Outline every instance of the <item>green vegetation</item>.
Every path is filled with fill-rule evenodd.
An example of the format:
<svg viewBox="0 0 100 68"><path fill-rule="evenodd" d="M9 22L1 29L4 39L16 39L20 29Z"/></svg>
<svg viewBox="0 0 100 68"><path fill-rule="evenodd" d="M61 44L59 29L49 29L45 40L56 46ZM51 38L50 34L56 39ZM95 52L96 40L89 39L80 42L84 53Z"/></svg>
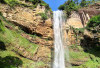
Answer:
<svg viewBox="0 0 100 68"><path fill-rule="evenodd" d="M1 56L0 59L0 68L15 68L22 65L23 62L17 57L11 56L7 56L3 58Z"/></svg>
<svg viewBox="0 0 100 68"><path fill-rule="evenodd" d="M36 54L37 52L37 50L39 46L36 44L35 44L31 42L35 40L33 39L37 37L34 33L34 35L32 35L26 33L22 30L21 31L21 27L19 26L14 25L14 23L9 22L3 17L1 13L0 14L0 68L42 68L48 66L47 62L50 62L49 61L50 58L46 60L48 61L46 62L40 60L42 59L39 59L43 57L40 57L38 58L37 54ZM42 13L40 14L43 20L46 20L48 17L46 13L47 12L48 14L49 9L51 12L51 10L48 4L47 5L44 1L40 0L29 0L31 1L27 0L0 0L1 5L3 5L8 6L10 10L15 10L12 8L16 8L16 6L24 8L27 7L25 8L30 8L34 9L34 8L38 6L36 5L40 4L41 8L42 6L45 7L46 7L46 9L45 13ZM31 39L32 41L30 41L22 36L24 33L28 36L29 39L31 35L32 38ZM47 58L49 56L49 58L51 54L48 54ZM27 2L21 2L23 1L29 1ZM32 56L34 56L35 54L35 57ZM36 56L36 60L35 58ZM35 60L37 61L34 61Z"/></svg>
<svg viewBox="0 0 100 68"><path fill-rule="evenodd" d="M16 0L0 0L1 3L5 3L11 6L12 7L18 4L18 1Z"/></svg>
<svg viewBox="0 0 100 68"><path fill-rule="evenodd" d="M48 19L47 14L45 13L39 13L39 14L42 18L42 20L44 20Z"/></svg>
<svg viewBox="0 0 100 68"><path fill-rule="evenodd" d="M25 0L31 2L32 2L35 8L39 3L41 6L45 6L47 10L51 10L51 9L47 3L46 3L42 0Z"/></svg>
<svg viewBox="0 0 100 68"><path fill-rule="evenodd" d="M8 4L9 6L13 7L17 5L21 5L27 7L31 7L32 9L37 7L38 4L42 5L40 6L45 6L45 7L48 11L52 11L48 4L46 3L42 0L26 0L24 1L29 2L33 4L34 5L30 5L20 2L20 0L0 0L0 3Z"/></svg>
<svg viewBox="0 0 100 68"><path fill-rule="evenodd" d="M71 11L75 11L79 8L78 7L73 0L69 0L66 2L57 9L61 10L65 10L68 16L71 14Z"/></svg>
<svg viewBox="0 0 100 68"><path fill-rule="evenodd" d="M80 6L83 7L85 7L94 3L98 1L99 0L81 0Z"/></svg>
<svg viewBox="0 0 100 68"><path fill-rule="evenodd" d="M88 6L89 5L95 3L93 2L97 2L93 0L81 0L81 2L78 0L70 0L66 1L63 5L60 5L58 9L61 10L67 11L66 12L66 13L68 17L71 13L71 11L77 11L79 8Z"/></svg>
<svg viewBox="0 0 100 68"><path fill-rule="evenodd" d="M86 6L86 2L87 4L86 0L82 0L80 4L82 7Z"/></svg>
<svg viewBox="0 0 100 68"><path fill-rule="evenodd" d="M32 43L31 43L26 39L16 32L17 31L10 30L4 27L3 21L1 21L0 24L2 23L2 25L0 25L1 26L0 29L1 30L3 31L0 31L0 41L1 41L6 45L12 45L10 46L16 45L21 46L27 48L27 51L30 51L31 53L35 53L36 50L38 46ZM32 47L28 49L27 47L31 46L29 47ZM3 32L3 33L2 34L2 32ZM34 50L34 51L33 52L33 50Z"/></svg>
<svg viewBox="0 0 100 68"><path fill-rule="evenodd" d="M0 3L7 4L12 8L13 8L18 5L27 7L31 7L35 8L31 5L28 5L23 3L18 0L1 0Z"/></svg>
<svg viewBox="0 0 100 68"><path fill-rule="evenodd" d="M91 32L95 33L99 32L100 34L100 29L99 31L100 25L100 15L96 15L98 16L94 16L93 19L92 17L88 23L86 28L90 31L93 31Z"/></svg>
<svg viewBox="0 0 100 68"><path fill-rule="evenodd" d="M61 5L60 5L58 9L60 10L64 10L65 8L65 4Z"/></svg>
<svg viewBox="0 0 100 68"><path fill-rule="evenodd" d="M99 27L100 29L100 15L98 15L93 17L92 17L88 23L86 27L87 28L80 28L78 29L72 28L75 34L77 39L79 39L77 40L81 42L77 43L76 41L76 44L69 46L69 51L70 49L69 53L70 51L70 59L73 64L72 68L99 68L100 66L100 53L99 55L100 51L100 47L99 44L100 44L99 40L99 36L98 38L100 32ZM84 35L84 30L89 30L89 32L90 32L94 35L95 35L93 38L87 35ZM79 38L80 37L82 38ZM74 65L75 64L77 65Z"/></svg>
<svg viewBox="0 0 100 68"><path fill-rule="evenodd" d="M84 52L84 48L82 48L82 47L77 45L77 46L74 47L74 45L69 47L70 51L70 61L74 63L74 64L81 63L82 63L82 64L74 66L71 67L74 68L99 68L100 66L100 53L99 55L100 50L94 49L89 50L86 52Z"/></svg>
<svg viewBox="0 0 100 68"><path fill-rule="evenodd" d="M5 31L4 26L2 21L0 19L0 32L4 32Z"/></svg>
<svg viewBox="0 0 100 68"><path fill-rule="evenodd" d="M9 50L4 50L6 51L0 51L0 68L17 68L15 67L20 68L20 67L24 68L28 68L26 67L31 68L35 68L43 66L45 66L45 65L42 61L38 62L35 62L31 60L24 58L20 56L14 52Z"/></svg>
<svg viewBox="0 0 100 68"><path fill-rule="evenodd" d="M9 23L11 22L9 22L3 17L1 13L0 14L0 68L19 68L20 67L25 68L29 67L27 68L34 68L43 66L47 65L45 63L41 61L42 62L38 61L40 62L35 62L26 58L23 57L16 53L15 51L17 51L22 54L21 51L20 51L15 47L19 46L25 48L25 52L26 51L32 54L33 56L36 51L38 47L38 45L37 45L33 43L32 43L20 35L22 33L15 31L17 30L11 30L6 28L6 27L4 26L9 24L11 26L15 26Z"/></svg>

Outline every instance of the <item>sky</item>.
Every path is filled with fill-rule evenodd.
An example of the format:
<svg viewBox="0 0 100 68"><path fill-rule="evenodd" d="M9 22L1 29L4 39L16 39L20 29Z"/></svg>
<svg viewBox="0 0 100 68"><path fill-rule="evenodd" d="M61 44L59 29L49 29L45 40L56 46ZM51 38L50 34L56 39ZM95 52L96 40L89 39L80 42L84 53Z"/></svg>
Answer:
<svg viewBox="0 0 100 68"><path fill-rule="evenodd" d="M42 0L45 1L48 5L49 3L49 5L53 11L59 10L58 9L58 7L63 4L66 3L64 2L68 0Z"/></svg>

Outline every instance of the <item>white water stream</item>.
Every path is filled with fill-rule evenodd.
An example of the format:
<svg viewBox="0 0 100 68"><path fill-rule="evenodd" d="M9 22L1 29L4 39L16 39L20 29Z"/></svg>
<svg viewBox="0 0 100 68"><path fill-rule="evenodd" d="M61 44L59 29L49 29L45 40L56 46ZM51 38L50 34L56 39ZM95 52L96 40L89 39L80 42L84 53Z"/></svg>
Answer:
<svg viewBox="0 0 100 68"><path fill-rule="evenodd" d="M64 15L63 11L61 11L57 10L59 11L54 11L53 14L54 23L53 21L54 27L54 50L55 48L54 53L54 59L53 68L65 68L65 61L64 50L63 37L64 33L63 35L63 27L65 23Z"/></svg>

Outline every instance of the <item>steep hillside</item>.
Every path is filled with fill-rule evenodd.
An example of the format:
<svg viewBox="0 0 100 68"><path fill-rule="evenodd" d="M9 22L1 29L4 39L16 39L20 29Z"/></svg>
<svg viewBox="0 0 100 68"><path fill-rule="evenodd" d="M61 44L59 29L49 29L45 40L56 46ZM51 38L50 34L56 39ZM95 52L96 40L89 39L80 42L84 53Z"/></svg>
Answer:
<svg viewBox="0 0 100 68"><path fill-rule="evenodd" d="M65 33L67 40L66 38L67 44L65 44L69 47L70 61L70 62L72 66L72 68L99 68L100 66L100 53L99 55L100 49L100 28L99 30L100 26L100 3L95 3L95 4L88 6L90 7L85 7L80 9L77 11L72 11L70 16L69 17L68 19L67 17L66 27L66 31L65 29L66 33Z"/></svg>
<svg viewBox="0 0 100 68"><path fill-rule="evenodd" d="M42 0L38 1L33 0L4 0L0 1L0 68L34 68L47 68L51 66L51 49L53 45L53 37L52 20L52 16L50 15L52 12L48 5L44 2Z"/></svg>

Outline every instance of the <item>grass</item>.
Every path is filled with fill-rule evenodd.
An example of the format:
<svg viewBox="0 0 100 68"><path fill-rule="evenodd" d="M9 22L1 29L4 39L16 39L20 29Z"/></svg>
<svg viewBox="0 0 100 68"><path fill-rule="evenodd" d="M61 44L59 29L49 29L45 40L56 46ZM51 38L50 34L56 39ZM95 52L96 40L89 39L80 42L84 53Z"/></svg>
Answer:
<svg viewBox="0 0 100 68"><path fill-rule="evenodd" d="M16 63L15 64L22 62L22 65L19 65L23 68L28 68L26 67L30 68L34 68L46 65L41 61L42 62L35 62L31 60L24 58L18 55L14 52L12 51L13 49L16 50L14 47L15 46L19 46L25 48L26 51L31 53L33 56L36 51L38 47L38 45L37 45L33 43L32 43L20 35L21 33L14 30L10 30L8 29L4 26L4 22L5 22L7 23L5 24L10 24L8 23L3 19L3 16L2 19L0 21L0 46L1 46L2 46L1 41L6 48L6 50L2 50L1 47L0 47L0 67L3 68L16 68L16 65L15 67L13 63L11 64L8 62L6 61L13 61L8 58L9 57L12 59L20 58L19 59L20 62L15 61ZM1 15L0 17L1 19Z"/></svg>
<svg viewBox="0 0 100 68"><path fill-rule="evenodd" d="M77 46L73 47L71 45L70 49L74 49L75 48L76 50L76 47L78 51L76 51L70 50L70 54L69 52L70 56L71 63L73 61L76 61L77 64L77 61L85 61L82 65L78 66L72 66L72 68L99 68L100 66L100 53L99 55L100 51L99 49L99 51L96 49L95 48L88 51L89 52L84 52L84 50L81 46ZM87 59L87 60L86 61L86 59Z"/></svg>
<svg viewBox="0 0 100 68"><path fill-rule="evenodd" d="M46 66L46 64L45 63L41 61L35 62L33 61L20 56L11 50L16 50L15 46L19 46L25 48L25 50L33 55L34 55L34 54L37 50L37 49L39 46L33 43L32 43L28 40L21 36L20 34L24 32L21 30L18 31L14 30L7 29L4 25L9 25L13 27L14 29L15 26L14 25L7 21L6 20L1 14L0 16L0 20L1 18L0 23L0 46L1 46L2 46L1 41L6 48L5 49L7 50L2 50L1 47L0 47L0 68L16 68L16 64L20 63L22 64L17 67L20 68L18 67L27 68L34 68ZM18 58L20 62L15 61L15 63L10 64L10 63L6 61L14 61L12 60L11 60L8 58L6 57L10 57L11 59L15 59ZM37 36L35 35L31 35L31 37L35 38Z"/></svg>
<svg viewBox="0 0 100 68"><path fill-rule="evenodd" d="M72 51L74 52L70 52L70 57L75 60L85 60L83 59L88 57L88 54L84 52L76 52Z"/></svg>
<svg viewBox="0 0 100 68"><path fill-rule="evenodd" d="M3 0L5 3L12 7L18 4L18 1L16 0Z"/></svg>
<svg viewBox="0 0 100 68"><path fill-rule="evenodd" d="M23 68L27 68L28 67L28 68L36 68L37 67L45 66L45 64L41 61L40 62L35 62L31 60L28 60L28 59L21 57L12 51L9 51L9 50L8 51L0 51L0 57L1 57L3 58L7 56L13 56L13 57L16 57L19 58L22 61L22 65L18 66ZM10 65L9 66L6 66L6 68L16 68L16 66ZM0 67L2 66L0 65ZM11 67L11 66L13 66L13 67ZM6 63L9 64L9 63ZM10 67L9 66L10 66Z"/></svg>
<svg viewBox="0 0 100 68"><path fill-rule="evenodd" d="M33 43L32 43L20 35L21 34L16 31L12 30L10 30L6 28L5 27L4 25L6 24L9 25L7 24L11 25L13 24L8 24L11 22L9 22L3 17L1 13L0 14L0 20L1 18L0 23L0 41L4 43L6 45L13 46L17 46L15 45L23 47L28 51L33 54L34 54L38 47L38 45L37 45ZM4 23L5 21L5 24ZM13 26L14 28L14 25ZM12 46L12 48L13 48L13 47ZM10 49L11 49L11 48L10 47Z"/></svg>
<svg viewBox="0 0 100 68"><path fill-rule="evenodd" d="M34 68L45 65L43 62L36 62L23 58L15 54L13 51L11 51L11 49L15 49L10 45L15 44L15 47L17 44L23 47L26 48L26 51L28 51L31 52L33 54L34 54L38 46L32 43L30 43L29 41L22 37L18 34L14 32L14 33L13 32L11 34L8 29L8 32L6 32L6 34L3 35L0 33L0 41L4 42L8 47L7 51L0 51L0 55L1 57L6 57L6 56L15 56L15 57L19 57L23 61L23 65L22 66L24 68L28 67L28 68ZM16 68L16 67L10 67L10 68ZM30 48L27 47L32 46ZM8 65L7 68L9 68ZM12 42L14 42L12 43ZM9 33L10 33L10 34ZM2 38L1 37L2 37ZM11 43L11 44L10 43Z"/></svg>
<svg viewBox="0 0 100 68"><path fill-rule="evenodd" d="M0 33L0 41L4 42L5 45L17 46L16 45L23 47L28 51L32 53L32 54L35 53L35 52L38 47L39 46L30 42L19 34L17 33L15 32L17 31L11 31L5 28L5 33Z"/></svg>

